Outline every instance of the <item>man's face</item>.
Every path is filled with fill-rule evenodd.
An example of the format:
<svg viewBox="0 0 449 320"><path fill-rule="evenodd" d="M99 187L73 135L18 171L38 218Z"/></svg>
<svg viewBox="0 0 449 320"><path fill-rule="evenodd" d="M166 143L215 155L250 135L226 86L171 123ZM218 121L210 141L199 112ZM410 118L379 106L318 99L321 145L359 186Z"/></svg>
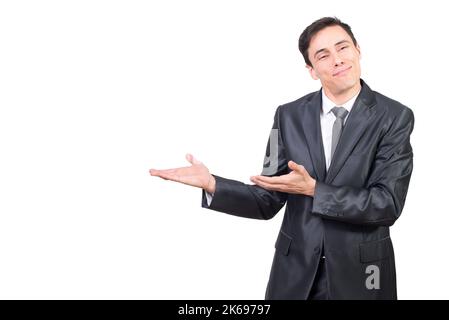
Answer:
<svg viewBox="0 0 449 320"><path fill-rule="evenodd" d="M313 79L319 79L323 87L335 95L341 94L359 85L361 73L360 64L360 48L355 46L351 38L341 26L331 26L325 28L320 31L311 39L308 50L309 59L312 65L307 67Z"/></svg>

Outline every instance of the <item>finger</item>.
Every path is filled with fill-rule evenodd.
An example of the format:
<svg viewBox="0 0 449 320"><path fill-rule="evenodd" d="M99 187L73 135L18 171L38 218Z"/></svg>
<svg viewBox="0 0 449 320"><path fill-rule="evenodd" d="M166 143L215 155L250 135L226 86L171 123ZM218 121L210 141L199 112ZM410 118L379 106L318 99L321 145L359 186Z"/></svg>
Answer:
<svg viewBox="0 0 449 320"><path fill-rule="evenodd" d="M275 191L282 191L278 186L272 185L273 184L263 182L259 180L255 180L254 183L259 186L265 189Z"/></svg>
<svg viewBox="0 0 449 320"><path fill-rule="evenodd" d="M168 170L162 170L150 169L150 174L153 176L159 176L164 173L169 173L166 171L170 171Z"/></svg>
<svg viewBox="0 0 449 320"><path fill-rule="evenodd" d="M256 177L251 177L250 180L257 185L261 186L265 188L269 188L270 190L278 185L269 181L263 180L265 179L260 179L260 176L254 176Z"/></svg>
<svg viewBox="0 0 449 320"><path fill-rule="evenodd" d="M260 181L268 184L275 185L284 184L285 182L283 178L279 176L269 177L258 175L259 176L254 176L251 178L257 180L255 181Z"/></svg>
<svg viewBox="0 0 449 320"><path fill-rule="evenodd" d="M160 174L167 173L171 173L174 169L159 170L155 169L150 169L150 174L153 176L159 176Z"/></svg>
<svg viewBox="0 0 449 320"><path fill-rule="evenodd" d="M191 171L191 167L178 167L180 168L176 168L161 170L155 170L153 169L152 171L155 175L166 174L185 175L190 173L188 172Z"/></svg>
<svg viewBox="0 0 449 320"><path fill-rule="evenodd" d="M288 163L288 167L292 170L299 171L300 169L300 165L299 165L293 161L289 161Z"/></svg>
<svg viewBox="0 0 449 320"><path fill-rule="evenodd" d="M186 156L187 161L188 161L192 164L202 164L202 162L198 160L191 154L187 153Z"/></svg>
<svg viewBox="0 0 449 320"><path fill-rule="evenodd" d="M175 181L176 182L180 182L179 175L174 174L170 173L158 173L158 175L156 175L165 180Z"/></svg>
<svg viewBox="0 0 449 320"><path fill-rule="evenodd" d="M304 166L298 164L292 161L289 161L288 165L290 169L295 171L303 175L306 173Z"/></svg>

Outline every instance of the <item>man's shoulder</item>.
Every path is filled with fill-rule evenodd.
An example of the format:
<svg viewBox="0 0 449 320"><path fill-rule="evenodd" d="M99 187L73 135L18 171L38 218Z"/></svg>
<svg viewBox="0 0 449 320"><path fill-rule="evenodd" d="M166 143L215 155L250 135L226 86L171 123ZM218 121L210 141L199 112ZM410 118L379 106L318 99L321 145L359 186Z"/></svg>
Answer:
<svg viewBox="0 0 449 320"><path fill-rule="evenodd" d="M396 100L376 91L372 91L375 97L376 101L377 104L380 105L385 108L388 113L390 114L394 114L398 115L400 114L409 113L413 114L413 111L407 106Z"/></svg>
<svg viewBox="0 0 449 320"><path fill-rule="evenodd" d="M318 91L312 92L301 97L300 98L293 101L282 104L277 108L285 112L291 112L292 110L296 110L303 107L307 104L314 98L316 97L316 95L320 94L320 90Z"/></svg>

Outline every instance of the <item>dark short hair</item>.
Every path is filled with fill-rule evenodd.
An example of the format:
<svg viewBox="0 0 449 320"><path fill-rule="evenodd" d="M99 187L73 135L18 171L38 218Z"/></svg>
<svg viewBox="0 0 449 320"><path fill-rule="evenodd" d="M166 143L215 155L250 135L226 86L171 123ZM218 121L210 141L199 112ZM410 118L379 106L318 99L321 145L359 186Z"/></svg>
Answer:
<svg viewBox="0 0 449 320"><path fill-rule="evenodd" d="M298 46L301 53L302 54L307 65L312 66L312 65L308 56L308 51L311 39L315 35L324 28L332 26L339 26L343 28L348 34L351 38L355 46L357 46L357 42L352 32L351 28L348 24L344 23L335 17L325 17L315 21L306 28L302 33L299 39Z"/></svg>

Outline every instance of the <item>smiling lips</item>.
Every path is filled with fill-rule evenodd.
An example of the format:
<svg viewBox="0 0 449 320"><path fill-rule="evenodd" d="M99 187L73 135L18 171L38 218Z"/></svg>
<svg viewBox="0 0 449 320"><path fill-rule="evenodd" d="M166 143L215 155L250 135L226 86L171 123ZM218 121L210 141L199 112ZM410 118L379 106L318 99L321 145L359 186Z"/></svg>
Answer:
<svg viewBox="0 0 449 320"><path fill-rule="evenodd" d="M333 74L333 76L337 76L342 75L348 70L352 68L352 66L350 66L346 68L338 71Z"/></svg>

